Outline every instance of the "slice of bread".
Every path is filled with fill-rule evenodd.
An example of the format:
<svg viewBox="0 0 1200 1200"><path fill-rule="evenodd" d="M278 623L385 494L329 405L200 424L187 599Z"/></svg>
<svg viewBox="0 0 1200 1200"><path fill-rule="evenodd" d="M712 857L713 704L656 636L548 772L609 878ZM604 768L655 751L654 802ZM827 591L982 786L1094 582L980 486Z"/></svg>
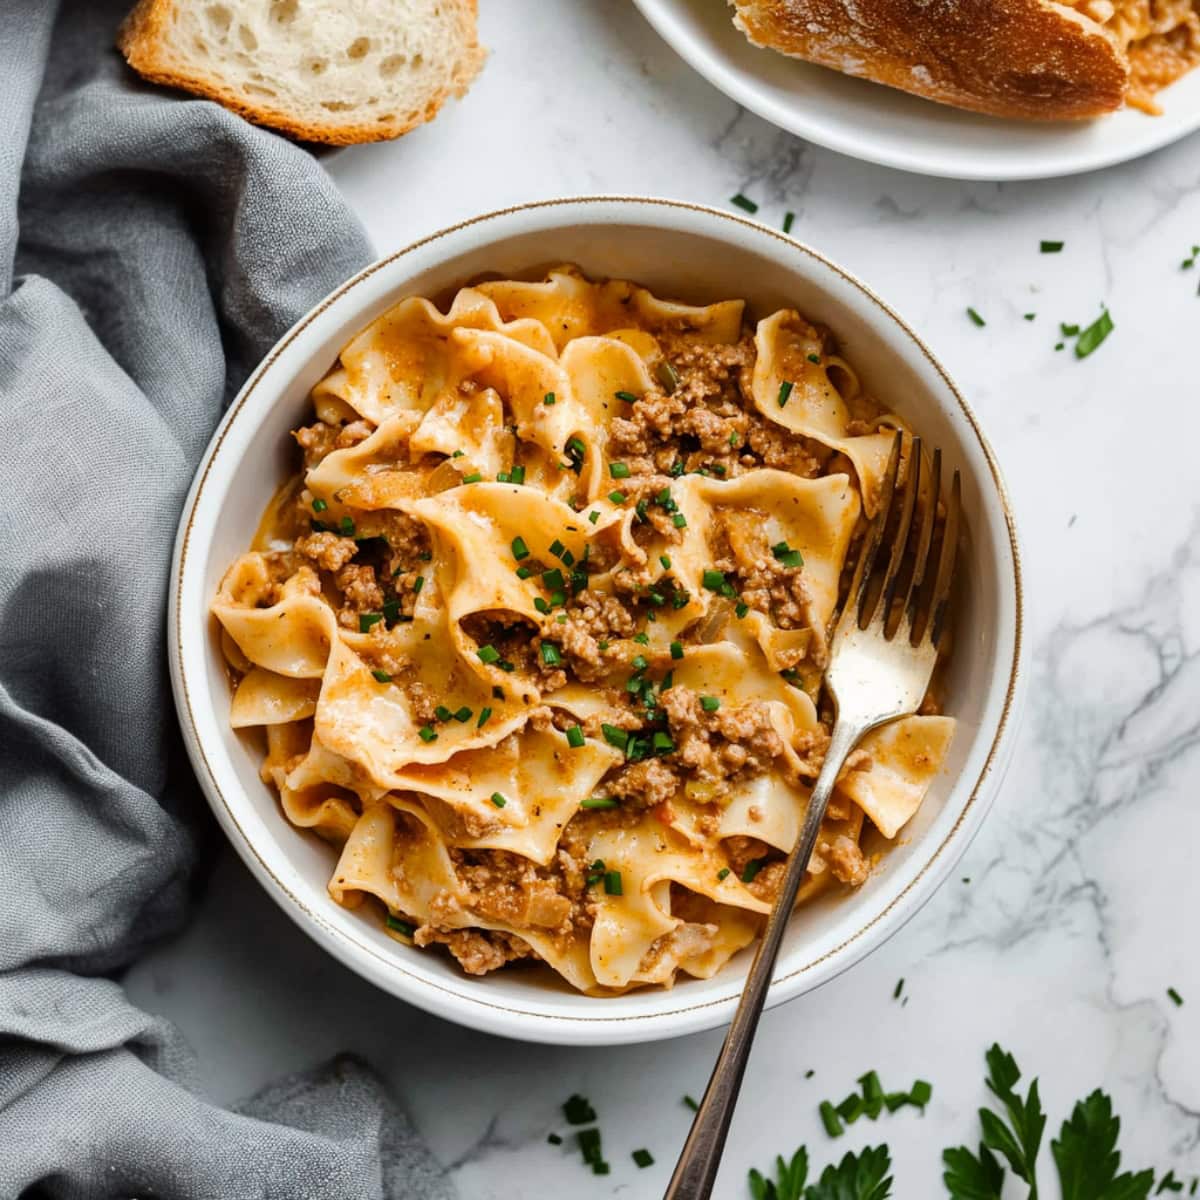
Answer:
<svg viewBox="0 0 1200 1200"><path fill-rule="evenodd" d="M485 58L476 36L476 0L140 0L121 26L117 42L131 66L146 78L216 100L250 120L307 140L338 145L394 138L433 118L449 95L462 96Z"/></svg>
<svg viewBox="0 0 1200 1200"><path fill-rule="evenodd" d="M1121 37L1108 26L1116 5L1104 0L913 0L729 0L736 8L735 22L753 43L947 104L999 116L1042 120L1091 118L1115 110L1124 103L1130 85L1130 66Z"/></svg>

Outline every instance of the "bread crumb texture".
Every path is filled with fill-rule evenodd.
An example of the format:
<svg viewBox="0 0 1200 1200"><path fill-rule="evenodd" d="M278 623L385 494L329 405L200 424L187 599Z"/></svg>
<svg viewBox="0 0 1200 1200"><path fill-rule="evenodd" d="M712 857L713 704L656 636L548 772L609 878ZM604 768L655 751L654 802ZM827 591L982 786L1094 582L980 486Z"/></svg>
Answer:
<svg viewBox="0 0 1200 1200"><path fill-rule="evenodd" d="M434 117L449 96L462 96L482 65L485 55L477 40L476 0L140 0L118 31L118 44L131 66L145 78L215 100L248 119L305 140L338 145L395 138Z"/></svg>

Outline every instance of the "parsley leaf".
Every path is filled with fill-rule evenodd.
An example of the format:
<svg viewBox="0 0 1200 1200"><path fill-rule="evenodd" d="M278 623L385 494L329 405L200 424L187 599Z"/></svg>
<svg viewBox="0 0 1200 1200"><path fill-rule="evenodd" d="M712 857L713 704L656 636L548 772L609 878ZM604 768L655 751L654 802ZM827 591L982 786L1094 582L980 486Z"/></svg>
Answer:
<svg viewBox="0 0 1200 1200"><path fill-rule="evenodd" d="M1071 1118L1063 1123L1057 1140L1051 1140L1051 1148L1062 1186L1063 1200L1147 1200L1154 1181L1154 1172L1148 1169L1135 1174L1128 1172L1118 1175L1121 1157L1116 1147L1121 1121L1113 1115L1110 1097L1097 1088L1083 1100L1076 1103Z"/></svg>
<svg viewBox="0 0 1200 1200"><path fill-rule="evenodd" d="M804 1200L886 1200L891 1194L892 1178L888 1173L891 1167L889 1150L885 1144L877 1147L866 1147L858 1154L849 1151L837 1165L827 1166L816 1183L808 1188L804 1194Z"/></svg>
<svg viewBox="0 0 1200 1200"><path fill-rule="evenodd" d="M781 1155L776 1158L776 1177L774 1181L766 1178L755 1168L749 1172L749 1186L753 1200L803 1200L808 1171L807 1147L802 1146L797 1149L790 1162L786 1162Z"/></svg>
<svg viewBox="0 0 1200 1200"><path fill-rule="evenodd" d="M986 1055L989 1071L987 1086L1004 1105L1010 1124L1006 1125L1002 1118L989 1109L979 1109L985 1147L1003 1154L1016 1176L1030 1184L1030 1200L1037 1200L1036 1161L1046 1121L1039 1099L1037 1080L1032 1081L1024 1102L1013 1089L1022 1076L1013 1056L994 1043Z"/></svg>
<svg viewBox="0 0 1200 1200"><path fill-rule="evenodd" d="M943 1180L952 1200L1001 1200L1004 1171L997 1159L985 1145L980 1144L978 1158L965 1146L946 1149L943 1153L943 1161L947 1169L943 1175Z"/></svg>

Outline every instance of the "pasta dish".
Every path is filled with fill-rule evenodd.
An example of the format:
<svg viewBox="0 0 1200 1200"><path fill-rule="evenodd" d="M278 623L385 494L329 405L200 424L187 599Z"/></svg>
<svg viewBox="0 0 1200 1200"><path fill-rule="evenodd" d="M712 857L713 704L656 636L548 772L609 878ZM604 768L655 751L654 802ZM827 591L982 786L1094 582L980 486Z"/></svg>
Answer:
<svg viewBox="0 0 1200 1200"><path fill-rule="evenodd" d="M471 975L519 960L541 960L576 988L598 996L715 972L754 939L777 891L834 718L821 686L829 626L846 562L874 507L899 420L866 395L828 333L791 309L749 324L737 299L698 307L660 299L628 281L593 281L565 266L535 282L496 279L460 289L444 312L424 298L405 298L356 336L312 393L314 421L294 432L304 467L273 499L250 550L231 565L212 604L234 687L231 724L264 736L263 778L277 790L285 818L338 848L328 892L342 906L366 905L394 938L420 946L443 945ZM875 731L854 752L829 806L800 900L864 884L885 845L909 822L942 764L955 726L930 694L921 712Z"/></svg>

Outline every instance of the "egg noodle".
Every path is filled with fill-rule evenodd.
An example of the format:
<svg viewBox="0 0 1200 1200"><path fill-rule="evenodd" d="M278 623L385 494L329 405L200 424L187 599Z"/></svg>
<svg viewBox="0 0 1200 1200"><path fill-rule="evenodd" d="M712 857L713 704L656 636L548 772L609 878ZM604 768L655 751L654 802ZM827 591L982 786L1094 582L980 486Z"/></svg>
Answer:
<svg viewBox="0 0 1200 1200"><path fill-rule="evenodd" d="M821 692L827 632L847 558L874 508L898 421L866 396L829 336L789 309L747 326L741 300L696 307L661 300L627 281L594 282L564 266L537 282L491 281L460 289L445 313L420 297L401 301L353 339L312 394L316 422L296 432L305 468L272 502L252 549L229 567L213 605L234 684L232 725L266 732L262 777L277 789L286 819L340 848L328 891L348 908L368 901L393 937L422 946L442 942L472 974L524 958L543 960L576 988L599 995L713 973L755 938L778 886L828 741L832 714ZM872 733L850 759L830 805L800 899L864 883L884 839L894 839L918 808L945 755L955 726L928 697L924 711Z"/></svg>

